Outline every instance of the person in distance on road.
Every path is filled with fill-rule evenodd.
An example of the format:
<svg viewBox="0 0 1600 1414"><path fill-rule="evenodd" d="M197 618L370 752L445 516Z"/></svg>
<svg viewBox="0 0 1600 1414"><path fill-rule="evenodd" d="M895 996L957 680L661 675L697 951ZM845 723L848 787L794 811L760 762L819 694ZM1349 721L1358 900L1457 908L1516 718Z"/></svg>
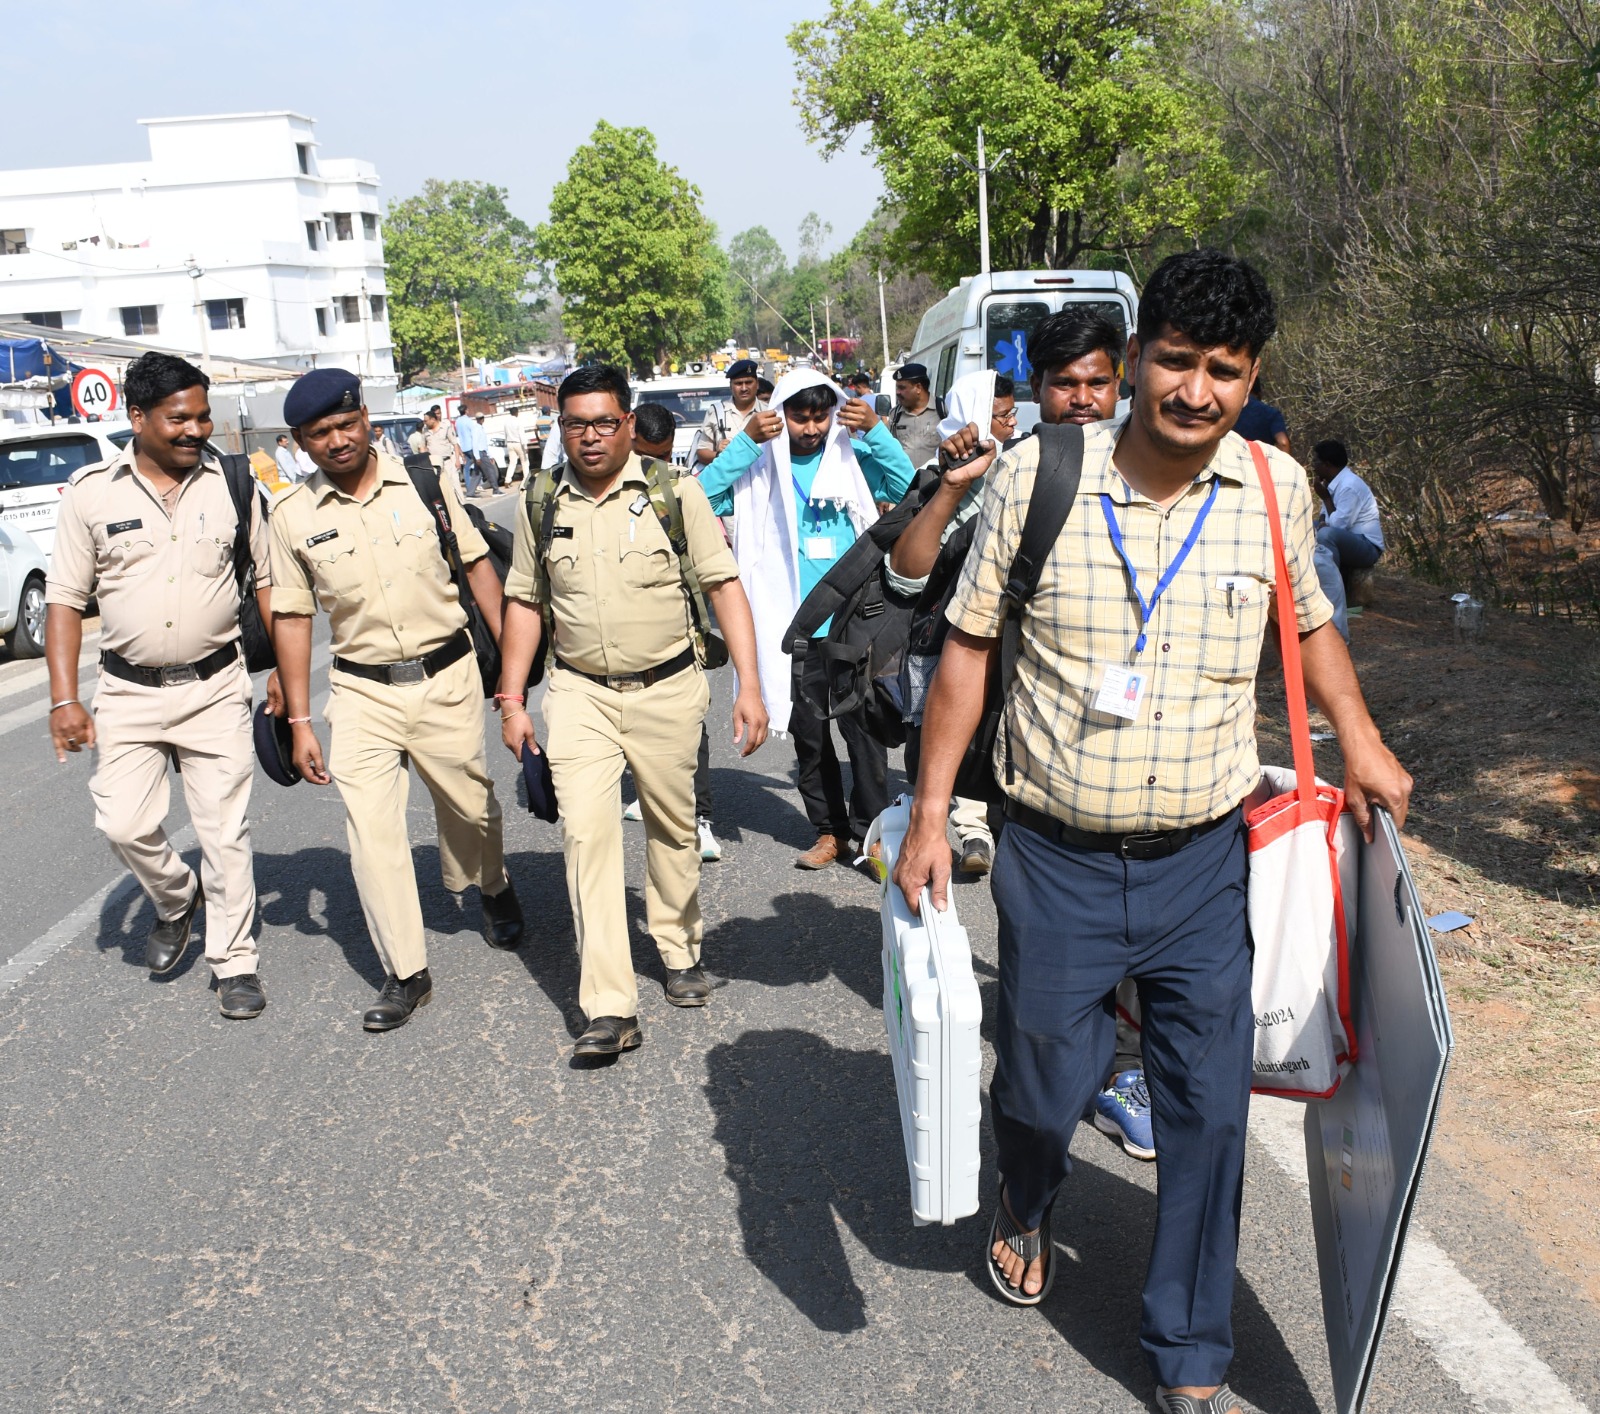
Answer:
<svg viewBox="0 0 1600 1414"><path fill-rule="evenodd" d="M443 416L440 408L436 403L427 410L423 418L425 450L441 480L454 478L462 466L463 456L453 426Z"/></svg>
<svg viewBox="0 0 1600 1414"><path fill-rule="evenodd" d="M633 450L641 459L650 458L667 465L671 462L676 427L673 414L661 405L646 403L639 406L634 413ZM694 781L697 840L702 862L716 862L722 859L722 851L712 829L712 800L709 772L709 731L703 720ZM624 810L624 820L642 821L642 808L636 800Z"/></svg>
<svg viewBox="0 0 1600 1414"><path fill-rule="evenodd" d="M195 915L206 904L205 949L226 1018L253 1019L266 1007L255 936L256 895L248 812L254 770L250 679L240 647L240 597L232 560L239 518L222 466L204 452L212 427L206 375L181 358L150 351L129 365L123 382L134 438L117 458L77 471L64 491L47 588L46 648L51 692L50 730L58 759L94 747L98 758L90 786L97 826L154 904L158 920L146 943L145 964L154 976L171 972L187 948ZM169 805L168 766L176 762L203 858L198 879L170 844L163 824ZM93 718L77 699L83 613L91 597L97 598L101 623L101 677ZM265 514L258 507L248 535L262 617L270 622L271 572ZM275 675L269 682L269 700L278 701Z"/></svg>
<svg viewBox="0 0 1600 1414"><path fill-rule="evenodd" d="M371 447L359 380L344 370L318 369L299 377L285 401L285 418L319 470L277 504L272 515L273 633L293 742L293 764L312 785L336 783L344 803L352 867L366 923L387 975L379 997L363 1014L364 1029L381 1032L401 1026L433 993L406 817L410 765L415 766L434 801L443 884L455 895L479 887L484 939L495 949L515 949L523 940L522 908L504 867L502 817L485 759L481 678L455 582L442 554L437 520L399 461ZM482 537L462 510L450 475L438 481L475 601L498 636L502 590ZM326 758L312 725L310 680L313 618L319 605L329 615L333 654L326 719L332 736Z"/></svg>
<svg viewBox="0 0 1600 1414"><path fill-rule="evenodd" d="M702 636L685 611L704 589L741 680L732 715L735 741L748 756L767 736L750 611L734 562L699 485L692 478L670 479L670 468L645 465L634 451L628 377L618 368L593 364L567 375L556 395L567 461L535 523L527 497L516 522L513 566L507 580L501 680L502 740L515 757L540 747L523 697L533 662L548 623L551 670L543 706L550 768L561 810L567 882L580 954L580 1004L588 1024L574 1047L575 1058L614 1056L642 1044L624 884L620 778L625 765L633 774L647 834L646 918L666 971L665 999L678 1008L705 1006L713 985L701 966L700 854L696 841L694 786L696 758L709 697Z"/></svg>
<svg viewBox="0 0 1600 1414"><path fill-rule="evenodd" d="M300 478L294 454L288 434L279 434L276 439L274 458L280 479L291 486Z"/></svg>
<svg viewBox="0 0 1600 1414"><path fill-rule="evenodd" d="M708 465L745 426L750 418L767 407L759 391L760 382L758 365L752 359L740 359L729 365L728 374L731 405L715 403L708 409L695 455L698 466Z"/></svg>
<svg viewBox="0 0 1600 1414"><path fill-rule="evenodd" d="M1260 782L1253 692L1276 563L1265 497L1247 444L1230 434L1276 320L1270 292L1255 269L1218 251L1196 250L1163 261L1145 288L1127 358L1135 395L1124 423L1086 427L1081 487L1023 616L1020 655L997 748L1008 801L992 879L999 921L1000 987L991 1096L1001 1181L985 1263L997 1292L1013 1305L1038 1305L1056 1274L1049 1215L1069 1170L1068 1144L1113 1055L1112 990L1125 975L1139 980L1157 1155L1157 1214L1139 1334L1166 1414L1233 1414L1240 1406L1223 1383L1232 1355L1231 1315L1253 1050L1243 802ZM979 720L1003 618L1003 593L1038 467L1038 440L1028 438L1002 457L947 617L952 626L929 697L912 819L894 874L907 900L929 887L935 908L947 901L951 860L943 819L956 769ZM1274 448L1265 454L1281 514L1294 602L1277 609L1297 616L1306 688L1332 720L1345 756L1347 800L1365 830L1377 803L1403 821L1412 783L1373 725L1314 571L1311 491L1299 466ZM1263 592L1234 593L1242 579Z"/></svg>
<svg viewBox="0 0 1600 1414"><path fill-rule="evenodd" d="M699 480L718 515L734 514L734 552L750 597L761 661L761 687L774 729L794 734L799 789L817 842L795 860L800 869L823 869L840 857L870 867L855 851L870 823L887 806L887 751L870 735L859 713L838 719L851 764L851 793L846 799L829 723L802 699L791 701L790 661L781 641L801 602L877 516L876 501L899 502L911 484L915 469L868 401L844 399L836 385L820 373L804 369L787 372L776 386L774 410L756 413Z"/></svg>

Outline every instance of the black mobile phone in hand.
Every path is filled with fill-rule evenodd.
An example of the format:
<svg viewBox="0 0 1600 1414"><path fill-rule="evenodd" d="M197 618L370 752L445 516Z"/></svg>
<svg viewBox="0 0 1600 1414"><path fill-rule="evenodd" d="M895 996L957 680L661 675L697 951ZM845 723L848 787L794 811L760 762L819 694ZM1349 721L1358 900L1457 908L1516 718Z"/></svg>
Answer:
<svg viewBox="0 0 1600 1414"><path fill-rule="evenodd" d="M952 460L947 455L941 451L940 455L941 469L945 471L957 469L968 465L993 451L993 442L980 442L975 450L965 456Z"/></svg>

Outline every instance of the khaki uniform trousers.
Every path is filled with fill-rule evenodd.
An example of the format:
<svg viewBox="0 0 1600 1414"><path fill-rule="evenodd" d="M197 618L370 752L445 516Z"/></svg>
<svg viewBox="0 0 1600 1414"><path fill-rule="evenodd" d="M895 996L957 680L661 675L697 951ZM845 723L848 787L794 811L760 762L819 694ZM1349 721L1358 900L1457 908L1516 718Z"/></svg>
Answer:
<svg viewBox="0 0 1600 1414"><path fill-rule="evenodd" d="M255 937L256 892L248 813L255 762L251 722L251 682L242 662L206 680L151 688L102 673L94 704L97 741L96 768L90 784L97 826L149 896L160 918L168 921L181 915L192 899L196 878L169 842L164 823L170 805L169 764L175 754L189 814L201 849L206 908L205 955L216 977L223 978L259 971Z"/></svg>
<svg viewBox="0 0 1600 1414"><path fill-rule="evenodd" d="M694 777L702 724L711 697L705 674L694 666L647 688L614 690L556 665L542 706L551 768L562 816L566 876L581 962L579 1003L588 1018L637 1015L638 1002L625 900L620 782L624 764L632 771L646 831L646 922L665 966L679 970L699 963L703 924L698 895L701 862L696 835Z"/></svg>
<svg viewBox="0 0 1600 1414"><path fill-rule="evenodd" d="M476 884L484 894L497 894L506 888L501 811L486 767L482 689L476 661L471 653L424 682L394 686L332 670L325 718L331 731L327 767L344 801L353 873L370 934L388 974L406 979L427 966L422 915L407 826L410 758L434 802L443 883L454 894Z"/></svg>

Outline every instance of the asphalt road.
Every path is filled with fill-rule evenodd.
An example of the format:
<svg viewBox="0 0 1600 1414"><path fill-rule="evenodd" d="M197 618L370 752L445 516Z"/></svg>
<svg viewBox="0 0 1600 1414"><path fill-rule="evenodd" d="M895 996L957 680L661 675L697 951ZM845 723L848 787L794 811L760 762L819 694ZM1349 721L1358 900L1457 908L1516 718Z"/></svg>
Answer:
<svg viewBox="0 0 1600 1414"><path fill-rule="evenodd" d="M667 1007L642 919L643 827L625 826L645 1045L609 1068L571 1069L568 1018L577 978L557 832L517 806L514 761L495 744L489 758L506 807L508 863L528 913L530 941L520 953L495 953L480 940L475 895L461 906L441 888L427 792L414 785L410 819L436 989L433 1003L398 1032L373 1037L358 1025L380 973L350 880L340 803L332 788L279 789L258 774L253 814L269 1010L250 1024L221 1020L197 945L173 974L152 981L139 963L151 914L92 829L85 759L58 766L27 706L45 700L39 667L0 664L0 783L8 822L0 929L0 1410L431 1410L783 1408L1143 1410L1153 1390L1136 1341L1140 1282L1154 1214L1154 1173L1086 1126L1056 1230L1064 1265L1049 1303L1033 1313L1006 1309L986 1291L981 1219L923 1230L913 1227L880 1007L877 895L871 882L841 867L820 876L794 872L791 856L809 840L783 740L741 765L727 741L728 675L719 675L713 710L713 779L725 862L705 868L706 964L730 981L702 1012ZM1568 1402L1529 1402L1491 1379L1462 1395L1462 1358L1421 1321L1392 1320L1369 1410L1600 1408L1600 1318L1546 1273L1527 1245L1460 1175L1434 1167L1418 1214L1453 1269L1476 1288ZM1332 1409L1307 1203L1298 1179L1257 1142L1249 1155L1232 1384L1255 1408L1286 1414ZM992 1008L995 920L985 884L968 881L956 893ZM1479 1374L1505 1369L1503 1349L1485 1347Z"/></svg>

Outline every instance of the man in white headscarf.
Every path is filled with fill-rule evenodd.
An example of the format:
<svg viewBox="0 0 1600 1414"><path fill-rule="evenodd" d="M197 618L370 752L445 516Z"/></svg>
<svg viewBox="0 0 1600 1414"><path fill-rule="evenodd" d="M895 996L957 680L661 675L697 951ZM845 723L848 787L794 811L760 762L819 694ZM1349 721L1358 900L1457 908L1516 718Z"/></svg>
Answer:
<svg viewBox="0 0 1600 1414"><path fill-rule="evenodd" d="M851 861L869 823L887 804L886 749L868 735L858 717L839 718L851 766L851 793L847 802L829 723L803 701L791 701L791 666L781 639L802 600L877 516L875 501L899 502L913 482L913 464L867 401L846 400L837 386L820 372L802 368L783 375L773 392L773 410L757 413L698 478L717 515L734 515L734 552L754 615L762 691L773 731L788 731L795 740L799 791L818 840L795 860L798 868L821 869L843 855Z"/></svg>
<svg viewBox="0 0 1600 1414"><path fill-rule="evenodd" d="M928 469L940 475L939 485L898 540L891 552L886 579L891 588L912 599L921 593L941 547L959 527L977 513L982 497L985 473L994 459L974 453L975 459L960 467L947 464L955 459L947 454L929 460ZM947 414L938 425L941 453L958 437L999 448L1016 435L1015 385L1011 379L986 369L964 375L951 386L946 397ZM959 839L959 867L966 873L987 874L993 862L994 842L985 802L956 797L951 817ZM912 683L912 693L905 705L908 722L919 732L927 682ZM907 756L907 775L914 775L913 757Z"/></svg>

